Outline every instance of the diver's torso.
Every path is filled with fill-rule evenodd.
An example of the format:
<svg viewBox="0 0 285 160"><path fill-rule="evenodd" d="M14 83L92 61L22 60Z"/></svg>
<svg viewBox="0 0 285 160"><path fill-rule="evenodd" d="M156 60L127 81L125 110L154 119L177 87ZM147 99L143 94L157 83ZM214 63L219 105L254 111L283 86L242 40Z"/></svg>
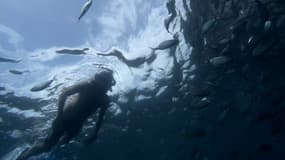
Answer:
<svg viewBox="0 0 285 160"><path fill-rule="evenodd" d="M89 116L95 112L98 108L103 107L107 107L108 103L108 97L105 93L101 93L97 91L96 92L96 88L92 89L88 89L82 90L82 91L76 94L69 96L64 108L64 119L70 121L83 121Z"/></svg>

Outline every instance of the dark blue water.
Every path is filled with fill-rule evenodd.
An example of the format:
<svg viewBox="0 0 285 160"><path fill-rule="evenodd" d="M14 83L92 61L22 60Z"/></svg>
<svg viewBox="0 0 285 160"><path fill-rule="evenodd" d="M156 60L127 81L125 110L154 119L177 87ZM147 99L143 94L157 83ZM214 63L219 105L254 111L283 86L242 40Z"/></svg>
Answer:
<svg viewBox="0 0 285 160"><path fill-rule="evenodd" d="M285 25L284 2L277 0L268 1L264 0L258 0L254 2L246 0L237 1L233 0L226 1L222 0L213 1L207 0L171 0L166 3L165 9L174 17L170 23L169 31L176 34L180 40L178 45L169 47L166 52L157 52L156 54L167 53L166 59L172 62L169 78L157 76L155 87L143 90L139 83L134 90L128 90L111 96L112 101L120 107L120 113L116 114L110 109L106 114L104 124L100 131L97 141L87 146L80 143L82 139L94 120L89 121L78 136L68 144L63 146L55 146L50 152L39 155L33 159L60 160L87 160L91 159L110 160L228 160L285 160L284 152L285 142L284 130L285 116L285 74L284 67ZM50 125L56 114L55 106L57 98L57 94L49 93L55 97L47 100L19 96L11 94L0 94L0 157L4 155L23 144L32 144L36 141L43 141L50 131ZM126 96L128 100L123 102L117 97ZM139 95L151 97L141 100L137 99ZM159 88L166 87L161 94L157 95ZM124 81L119 87L127 86L128 81ZM153 73L151 68L148 74ZM41 112L44 116L36 114ZM44 109L49 105L49 110ZM196 69L192 70L194 64ZM5 87L0 90L5 91Z"/></svg>

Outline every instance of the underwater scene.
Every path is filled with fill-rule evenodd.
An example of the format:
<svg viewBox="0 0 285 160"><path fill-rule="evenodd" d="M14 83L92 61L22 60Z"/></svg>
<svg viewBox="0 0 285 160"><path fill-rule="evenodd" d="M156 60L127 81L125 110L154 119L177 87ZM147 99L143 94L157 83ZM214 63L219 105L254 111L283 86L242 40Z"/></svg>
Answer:
<svg viewBox="0 0 285 160"><path fill-rule="evenodd" d="M0 160L285 160L285 1L279 0L61 0L31 0L27 1L17 0L0 0Z"/></svg>

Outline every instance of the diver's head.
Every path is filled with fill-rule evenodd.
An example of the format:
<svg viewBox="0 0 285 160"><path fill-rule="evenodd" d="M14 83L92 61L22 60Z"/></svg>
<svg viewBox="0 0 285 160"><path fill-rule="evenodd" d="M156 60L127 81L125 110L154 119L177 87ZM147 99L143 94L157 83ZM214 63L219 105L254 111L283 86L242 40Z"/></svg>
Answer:
<svg viewBox="0 0 285 160"><path fill-rule="evenodd" d="M109 69L102 69L102 70L96 73L94 78L93 81L95 83L101 88L102 88L103 93L104 92L106 92L111 89L112 86L116 84L116 80L115 82L113 75L113 71Z"/></svg>

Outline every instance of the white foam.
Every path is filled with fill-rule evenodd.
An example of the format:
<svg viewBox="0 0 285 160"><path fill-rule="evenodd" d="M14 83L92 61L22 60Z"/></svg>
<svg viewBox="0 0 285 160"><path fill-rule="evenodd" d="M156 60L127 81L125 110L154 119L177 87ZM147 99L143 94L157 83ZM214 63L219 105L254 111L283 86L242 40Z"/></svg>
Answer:
<svg viewBox="0 0 285 160"><path fill-rule="evenodd" d="M17 108L12 108L7 106L7 105L4 105L0 106L0 108L2 108L6 109L8 113L10 113L22 116L27 119L30 118L40 118L45 116L39 112L34 111L33 109L25 110L21 110Z"/></svg>

